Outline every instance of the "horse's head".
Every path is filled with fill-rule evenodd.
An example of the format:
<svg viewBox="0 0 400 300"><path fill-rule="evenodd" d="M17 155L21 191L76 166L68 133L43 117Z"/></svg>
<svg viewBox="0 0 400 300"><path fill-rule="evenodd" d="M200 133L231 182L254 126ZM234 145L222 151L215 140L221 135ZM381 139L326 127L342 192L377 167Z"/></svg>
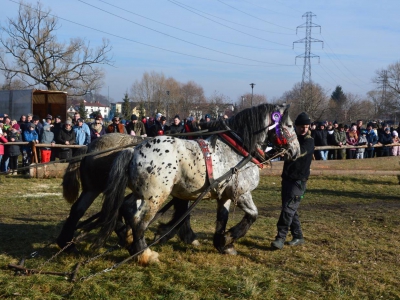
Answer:
<svg viewBox="0 0 400 300"><path fill-rule="evenodd" d="M284 155L285 159L296 159L300 152L300 147L292 120L290 118L288 111L290 105L276 105L273 112L271 113L268 128L268 140L273 144L275 148L282 149L286 150Z"/></svg>
<svg viewBox="0 0 400 300"><path fill-rule="evenodd" d="M244 147L252 154L258 152L259 147L265 148L268 143L272 143L276 147L286 150L285 154L287 159L294 159L300 154L300 148L293 125L288 113L289 105L282 105L262 104L244 110L224 122L242 139Z"/></svg>

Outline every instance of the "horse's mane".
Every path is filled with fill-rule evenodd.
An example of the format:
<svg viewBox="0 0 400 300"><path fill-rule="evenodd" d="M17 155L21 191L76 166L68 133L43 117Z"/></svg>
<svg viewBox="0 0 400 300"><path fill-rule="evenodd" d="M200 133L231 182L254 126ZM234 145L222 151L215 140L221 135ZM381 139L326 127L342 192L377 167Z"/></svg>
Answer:
<svg viewBox="0 0 400 300"><path fill-rule="evenodd" d="M240 136L243 142L243 146L251 153L255 153L257 146L257 141L259 140L259 136L264 133L265 121L266 118L270 118L272 112L276 111L276 106L271 104L262 104L257 106L245 109L238 113L227 120L218 120L200 124L202 129L208 129L210 132L225 129L221 122L225 122L238 136ZM287 117L288 116L283 116L282 120Z"/></svg>

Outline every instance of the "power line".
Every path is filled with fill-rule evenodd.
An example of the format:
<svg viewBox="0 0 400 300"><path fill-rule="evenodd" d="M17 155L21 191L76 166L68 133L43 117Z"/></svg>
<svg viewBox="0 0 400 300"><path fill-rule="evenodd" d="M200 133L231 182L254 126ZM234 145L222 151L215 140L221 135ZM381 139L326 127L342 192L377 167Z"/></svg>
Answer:
<svg viewBox="0 0 400 300"><path fill-rule="evenodd" d="M334 52L327 42L326 43L326 39L322 36L322 34L320 35L324 38L325 42L325 43L331 51L332 53L345 69L353 76L361 82L363 83L361 84L368 84L366 83L360 79L352 72L351 71L340 59Z"/></svg>
<svg viewBox="0 0 400 300"><path fill-rule="evenodd" d="M288 65L275 63L257 60L244 57L232 54L217 50L204 46L195 43L176 37L169 34L149 27L138 23L118 15L105 10L94 5L88 3L82 0L78 0L78 1L96 9L126 21L136 25L147 29L158 33L183 42L211 51L221 54L229 56L246 60L256 62L275 65L284 66L290 66Z"/></svg>
<svg viewBox="0 0 400 300"><path fill-rule="evenodd" d="M160 50L185 56L199 59L203 60L216 62L221 63L235 65L248 66L261 67L262 65L254 64L248 64L225 61L213 59L208 58L189 54L172 50L167 49L149 44L141 42L136 41L132 39L121 36L101 30L96 28L79 23L62 17L60 17L50 13L46 13L49 15L54 17L76 25L86 28L111 36L124 40L128 41L145 46ZM13 0L8 1L30 8L29 6ZM39 12L44 12L33 8L31 8ZM274 66L262 66L263 67L276 67ZM291 65L282 65L285 66L293 66Z"/></svg>
<svg viewBox="0 0 400 300"><path fill-rule="evenodd" d="M294 9L292 5L288 5L284 3L283 3L280 1L278 0L274 0L279 3L280 3L285 6L297 12L301 12L300 13L302 12L296 9Z"/></svg>
<svg viewBox="0 0 400 300"><path fill-rule="evenodd" d="M169 0L168 1L174 4L182 7L186 9L185 7L187 7L193 10L200 12L204 14L226 22L244 27L255 30L271 33L275 34L286 35L293 35L295 34L277 32L263 29L253 27L243 24L231 21L220 17L221 16L216 16L203 11L195 8L186 4L184 4L176 0L171 1ZM200 15L201 17L205 18L207 18L201 15ZM213 21L215 20L210 20Z"/></svg>
<svg viewBox="0 0 400 300"><path fill-rule="evenodd" d="M165 26L181 31L197 36L212 40L237 46L242 47L257 49L268 50L282 50L280 49L275 49L260 47L253 46L249 45L245 45L231 42L218 39L203 35L196 33L180 28L161 22L147 17L133 12L124 8L117 6L102 0L98 0L101 2L115 8L119 9L123 11L140 17L162 25Z"/></svg>
<svg viewBox="0 0 400 300"><path fill-rule="evenodd" d="M323 51L326 53L328 57L339 71L343 73L342 74L349 80L349 82L357 86L359 86L359 85L352 81L350 77L349 77L339 68L335 62L325 50Z"/></svg>
<svg viewBox="0 0 400 300"><path fill-rule="evenodd" d="M278 14L285 15L290 17L294 17L294 15L291 15L276 11L272 10L269 9L254 3L250 2L251 1L242 0L240 1L245 2L253 6L258 7L270 12Z"/></svg>
<svg viewBox="0 0 400 300"><path fill-rule="evenodd" d="M176 1L170 0L166 0L180 7L193 13L200 16L201 17L209 20L222 26L230 29L243 34L247 36L250 36L254 38L268 42L275 44L281 45L287 47L291 47L288 45L261 38L253 35L246 32L241 31L214 20L200 14L194 11L192 11L196 9L190 8L188 8L189 6L181 4Z"/></svg>
<svg viewBox="0 0 400 300"><path fill-rule="evenodd" d="M293 29L291 28L286 27L273 23L257 17L248 13L245 12L235 7L224 2L220 0L216 0L219 2L229 7L253 18L260 20L264 22L281 28L291 30L289 31L293 31Z"/></svg>

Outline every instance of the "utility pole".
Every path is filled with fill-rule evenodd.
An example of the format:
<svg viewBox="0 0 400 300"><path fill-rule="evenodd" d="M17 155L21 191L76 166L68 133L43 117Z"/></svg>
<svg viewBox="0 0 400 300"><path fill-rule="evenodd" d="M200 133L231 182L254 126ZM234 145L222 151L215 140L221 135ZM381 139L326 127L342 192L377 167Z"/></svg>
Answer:
<svg viewBox="0 0 400 300"><path fill-rule="evenodd" d="M382 84L381 89L382 87L382 103L385 104L386 104L387 94L388 79L387 70L383 70L381 80Z"/></svg>
<svg viewBox="0 0 400 300"><path fill-rule="evenodd" d="M252 89L251 105L252 108L253 105L253 90L255 83L251 83L250 85Z"/></svg>
<svg viewBox="0 0 400 300"><path fill-rule="evenodd" d="M321 26L316 24L312 23L312 17L316 15L311 12L306 12L302 17L306 17L306 23L301 25L296 28L296 35L298 28L306 28L306 37L297 41L293 42L293 49L294 47L294 43L305 43L305 50L304 54L296 56L295 61L296 64L297 58L304 58L303 74L302 75L301 92L300 107L302 111L306 111L305 102L306 99L311 99L312 93L311 67L310 58L320 57L319 56L311 53L311 42L321 42L323 48L323 41L316 39L312 38L311 35L312 27L319 27L321 33Z"/></svg>
<svg viewBox="0 0 400 300"><path fill-rule="evenodd" d="M167 95L167 105L166 114L167 122L169 122L169 104L170 100L169 102L170 98L169 100L170 91L166 91Z"/></svg>

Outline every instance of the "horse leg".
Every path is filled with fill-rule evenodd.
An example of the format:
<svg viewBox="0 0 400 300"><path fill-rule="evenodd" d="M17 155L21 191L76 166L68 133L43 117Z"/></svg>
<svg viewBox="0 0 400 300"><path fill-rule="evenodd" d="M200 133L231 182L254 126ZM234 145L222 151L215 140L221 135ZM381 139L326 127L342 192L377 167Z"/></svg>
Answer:
<svg viewBox="0 0 400 300"><path fill-rule="evenodd" d="M226 232L224 235L223 253L230 254L236 254L236 250L234 248L233 243L238 239L246 234L250 227L255 221L258 215L258 211L252 199L251 192L246 193L241 195L237 201L238 207L242 209L245 213L245 214L241 221Z"/></svg>
<svg viewBox="0 0 400 300"><path fill-rule="evenodd" d="M56 241L59 247L62 248L66 247L73 239L77 224L87 210L96 198L100 193L91 191L83 191L76 202L72 205L69 216L64 224L62 229ZM65 250L72 252L76 252L75 244L71 243Z"/></svg>
<svg viewBox="0 0 400 300"><path fill-rule="evenodd" d="M159 262L158 257L158 253L149 249L146 243L144 235L148 225L156 213L150 212L147 208L144 201L135 199L137 198L133 196L126 200L125 200L120 210L124 218L127 227L126 234L126 247L131 255L141 252L143 252L137 256L137 260L140 265L146 265Z"/></svg>
<svg viewBox="0 0 400 300"><path fill-rule="evenodd" d="M118 244L122 247L128 248L132 243L132 232L131 227L127 224L123 222L123 219L128 220L132 214L131 210L132 211L136 211L137 209L136 201L134 201L134 197L132 193L124 197L124 205L120 208L119 212L119 216L116 224L115 231L118 237ZM133 205L132 209L129 207Z"/></svg>
<svg viewBox="0 0 400 300"><path fill-rule="evenodd" d="M174 197L171 201L173 202L174 207L175 211L172 219L168 223L164 224L160 224L158 228L155 237L155 241L159 237L170 231L167 235L160 240L160 243L166 243L170 239L177 234L181 241L187 244L191 244L197 246L200 244L196 239L196 235L193 231L190 225L190 214L175 227L171 231L171 227L178 221L180 217L184 215L188 209L191 202L179 199Z"/></svg>
<svg viewBox="0 0 400 300"><path fill-rule="evenodd" d="M214 247L221 253L225 253L225 248L226 244L225 235L226 226L228 221L229 213L229 209L231 202L230 198L226 201L218 201L217 212L217 216L216 227L214 236L213 241Z"/></svg>

